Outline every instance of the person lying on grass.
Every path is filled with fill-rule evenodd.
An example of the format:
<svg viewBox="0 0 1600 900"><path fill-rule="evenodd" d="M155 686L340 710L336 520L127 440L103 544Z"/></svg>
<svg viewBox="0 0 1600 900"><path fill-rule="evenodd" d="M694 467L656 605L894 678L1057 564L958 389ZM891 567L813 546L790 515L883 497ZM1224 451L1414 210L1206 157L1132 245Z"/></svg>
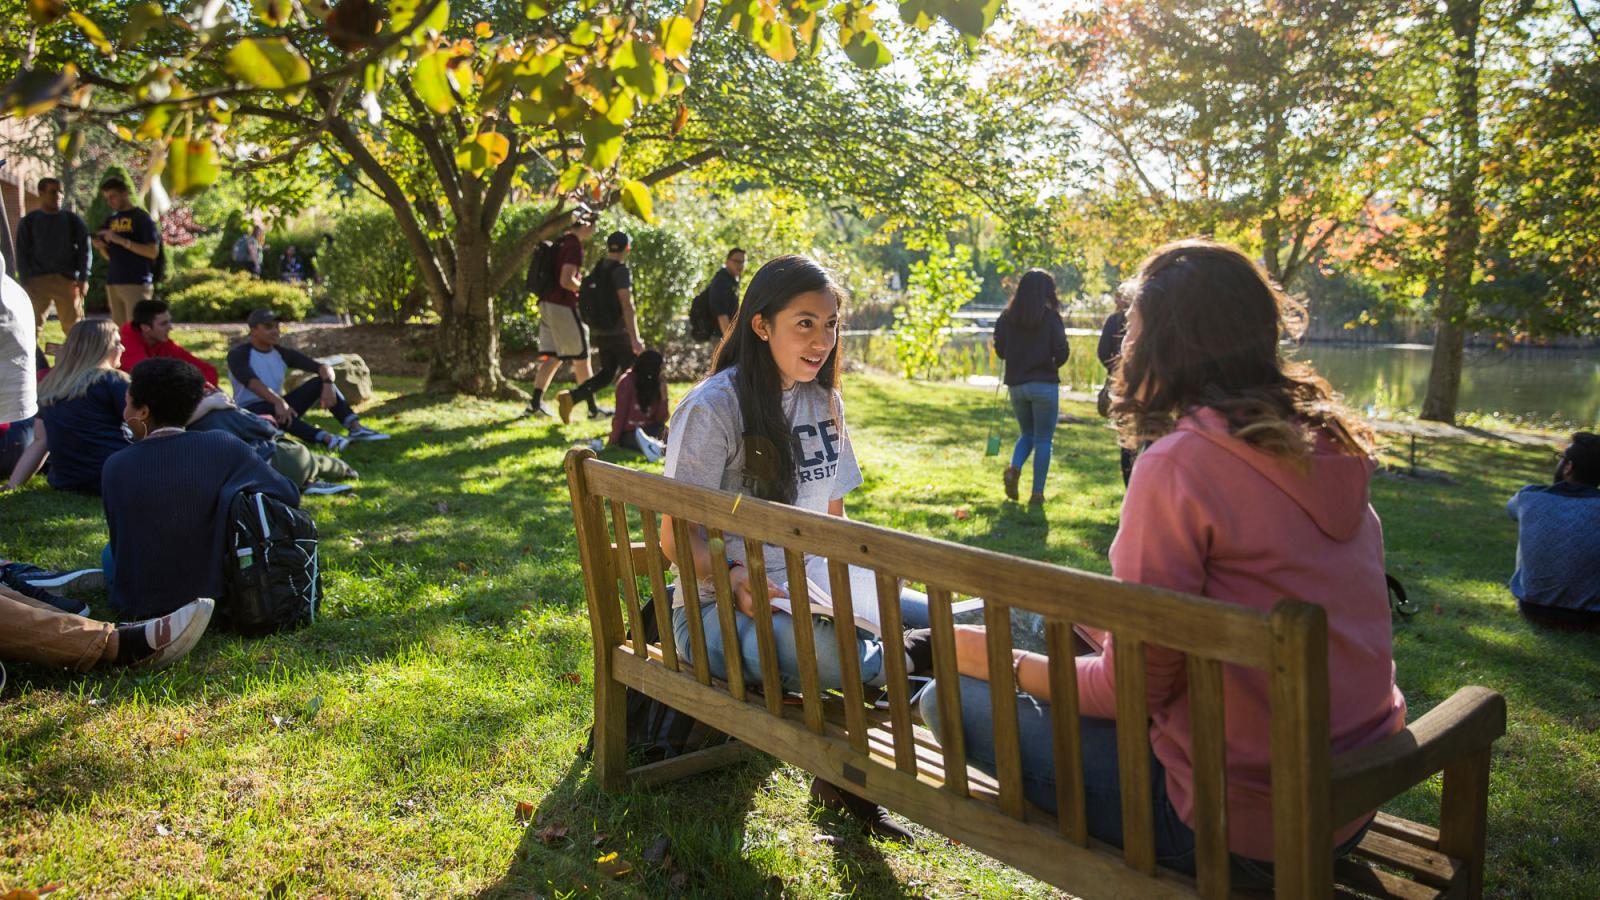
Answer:
<svg viewBox="0 0 1600 900"><path fill-rule="evenodd" d="M1327 611L1332 752L1338 753L1380 740L1404 728L1406 703L1396 684L1381 524L1368 499L1368 483L1375 468L1371 430L1337 403L1328 384L1307 365L1284 360L1281 340L1303 324L1303 309L1275 288L1257 264L1232 247L1196 239L1167 245L1143 262L1111 391L1114 412L1126 446L1152 442L1133 470L1110 558L1115 577L1266 611L1286 596L1314 603ZM1270 887L1273 861L1268 686L1264 672L1224 666L1229 840L1238 887ZM1195 862L1190 726L1184 655L1160 647L1160 630L1152 633L1146 656L1156 852L1160 864L1192 874ZM1120 847L1123 836L1115 725L1114 636L1105 636L1101 653L1077 658L1087 824L1093 837ZM1044 656L1017 651L1013 660L1025 796L1048 811L1056 808L1048 664ZM933 688L923 694L921 714L938 736L961 727L969 761L993 773L995 761L986 643L982 628L959 628L955 634L963 721L941 722ZM1371 818L1336 823L1330 853L1342 854L1357 845Z"/></svg>
<svg viewBox="0 0 1600 900"><path fill-rule="evenodd" d="M301 497L295 485L268 465L251 448L229 433L191 433L183 427L202 398L205 382L199 370L177 359L153 358L134 366L123 417L138 440L108 463L103 474L102 497L110 538L107 569L110 604L128 619L165 615L198 597L218 597L222 587L227 516L233 497L242 490L262 493L296 507Z"/></svg>
<svg viewBox="0 0 1600 900"><path fill-rule="evenodd" d="M664 475L695 485L739 493L843 517L845 496L863 482L846 426L839 384L838 312L845 294L825 269L805 256L785 256L767 263L752 279L737 318L715 353L713 373L687 394L672 417ZM742 537L727 534L725 551L713 558L702 528L693 529L690 548L677 545L669 516L662 527L662 551L677 563L692 553L702 599L701 613L711 671L723 678L723 642L737 641L747 680L760 683L760 657ZM815 802L856 815L874 834L906 840L910 835L871 802L817 779L810 788ZM886 683L885 654L906 652L899 634L884 641L862 630L856 640L860 676L868 686ZM800 691L799 666L791 615L774 610L773 629L783 684L763 686L767 690ZM838 643L831 620L813 616L818 672L823 690L840 687L842 680ZM711 567L726 566L737 601L736 636L722 634ZM764 565L774 596L787 596L787 570L782 548L768 546ZM927 597L909 589L899 598L905 623L915 628L928 624ZM678 647L691 656L687 613L681 591L674 599L673 624Z"/></svg>

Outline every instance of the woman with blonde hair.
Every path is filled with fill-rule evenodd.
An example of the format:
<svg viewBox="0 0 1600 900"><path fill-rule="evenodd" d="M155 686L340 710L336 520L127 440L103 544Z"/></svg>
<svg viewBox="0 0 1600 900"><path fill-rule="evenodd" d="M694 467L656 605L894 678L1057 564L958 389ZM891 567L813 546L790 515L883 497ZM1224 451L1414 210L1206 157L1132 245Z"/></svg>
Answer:
<svg viewBox="0 0 1600 900"><path fill-rule="evenodd" d="M48 455L51 463L47 481L54 488L96 494L101 493L101 471L107 458L128 446L130 439L122 419L129 377L117 369L124 349L116 325L108 319L81 320L71 329L53 367L38 386L39 411L34 438L13 469L7 487L18 488L36 473Z"/></svg>
<svg viewBox="0 0 1600 900"><path fill-rule="evenodd" d="M1395 680L1381 523L1369 502L1368 486L1374 467L1371 430L1348 413L1309 364L1287 360L1281 341L1300 332L1304 311L1240 250L1204 239L1167 244L1145 260L1133 291L1125 337L1110 393L1124 446L1147 445L1133 470L1110 558L1115 577L1264 611L1286 596L1323 606L1327 614L1331 752L1339 753L1380 740L1404 727L1406 705ZM1271 716L1265 672L1225 665L1228 826L1237 887L1270 886L1273 856L1269 741ZM1195 854L1190 710L1183 654L1162 647L1158 629L1146 653L1151 794L1159 863L1192 873ZM1122 823L1115 717L1115 637L1106 635L1100 653L1076 659L1089 833L1120 847ZM1051 750L1050 678L1045 657L1017 652L1013 661L1026 795L1046 809L1055 809L1055 768ZM993 770L994 748L986 651L981 629L958 629L957 658L962 680L962 722L939 722L933 691L924 693L923 713L935 730L962 727L969 760ZM1334 824L1332 856L1357 844L1371 816Z"/></svg>

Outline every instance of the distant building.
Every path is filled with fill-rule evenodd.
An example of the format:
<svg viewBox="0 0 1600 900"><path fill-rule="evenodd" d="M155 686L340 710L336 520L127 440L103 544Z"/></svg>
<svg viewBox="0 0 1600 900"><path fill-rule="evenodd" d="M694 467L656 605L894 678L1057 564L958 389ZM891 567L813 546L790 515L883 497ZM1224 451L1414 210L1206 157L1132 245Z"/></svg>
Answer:
<svg viewBox="0 0 1600 900"><path fill-rule="evenodd" d="M23 157L7 157L4 148L8 143L24 140L38 123L14 118L0 119L0 253L4 258L4 271L15 277L15 252L14 237L15 225L23 215L37 207L39 202L36 189L37 181L49 173L39 161Z"/></svg>

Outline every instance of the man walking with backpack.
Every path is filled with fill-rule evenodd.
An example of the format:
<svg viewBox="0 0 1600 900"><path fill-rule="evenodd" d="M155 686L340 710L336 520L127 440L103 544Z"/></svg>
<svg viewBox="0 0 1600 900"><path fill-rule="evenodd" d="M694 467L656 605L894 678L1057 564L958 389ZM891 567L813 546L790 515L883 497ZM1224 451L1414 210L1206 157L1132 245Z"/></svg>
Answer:
<svg viewBox="0 0 1600 900"><path fill-rule="evenodd" d="M537 250L530 268L528 286L539 299L538 306L540 315L539 342L540 365L535 376L535 387L525 414L540 417L553 417L554 413L542 404L543 396L563 361L572 360L575 378L581 383L589 378L589 350L586 332L578 311L584 243L595 233L597 216L591 211L581 207L574 215L572 226L556 241L542 246Z"/></svg>
<svg viewBox="0 0 1600 900"><path fill-rule="evenodd" d="M739 281L746 264L746 252L740 248L733 248L727 254L724 266L715 273L706 288L690 302L690 332L693 339L700 342L719 341L727 334L737 316Z"/></svg>
<svg viewBox="0 0 1600 900"><path fill-rule="evenodd" d="M579 299L579 311L585 323L589 326L592 342L599 355L599 370L574 390L560 392L557 397L559 412L563 423L570 423L574 404L580 400L587 404L590 420L611 415L612 411L603 409L596 403L596 394L611 384L616 377L628 369L644 347L639 337L631 290L631 271L625 261L631 249L631 238L626 232L616 231L607 237L607 256L598 263L581 285Z"/></svg>
<svg viewBox="0 0 1600 900"><path fill-rule="evenodd" d="M87 227L79 215L61 208L62 185L58 178L46 177L37 182L41 206L24 216L18 226L16 242L18 278L31 299L35 314L36 333L42 330L48 309L53 301L64 334L83 316L83 299L86 293L92 257Z"/></svg>

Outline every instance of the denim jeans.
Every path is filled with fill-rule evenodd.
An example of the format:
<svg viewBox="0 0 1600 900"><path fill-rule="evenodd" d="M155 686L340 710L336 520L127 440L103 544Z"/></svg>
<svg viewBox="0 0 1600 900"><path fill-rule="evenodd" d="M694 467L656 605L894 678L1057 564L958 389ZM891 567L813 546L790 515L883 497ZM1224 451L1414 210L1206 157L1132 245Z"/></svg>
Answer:
<svg viewBox="0 0 1600 900"><path fill-rule="evenodd" d="M4 433L0 433L0 478L9 476L24 452L31 442L34 434L34 418L11 423Z"/></svg>
<svg viewBox="0 0 1600 900"><path fill-rule="evenodd" d="M857 629L857 645L862 683L872 686L884 686L887 676L883 659L885 653L905 653L900 635L890 635L881 640L869 632ZM839 689L842 685L838 640L833 621L819 616L812 616L819 680L821 689ZM773 610L773 630L783 691L801 693L793 619L789 614ZM755 619L735 610L735 626L746 683L758 686L761 682L760 656ZM720 617L715 603L702 601L700 613L704 628L710 672L717 678L726 678ZM906 588L901 594L900 604L904 627L908 629L929 627L927 595ZM673 608L673 629L678 653L686 660L692 661L687 606Z"/></svg>
<svg viewBox="0 0 1600 900"><path fill-rule="evenodd" d="M1059 414L1059 384L1052 382L1031 382L1009 387L1009 394L1014 414L1021 432L1013 450L1011 466L1019 470L1032 452L1034 458L1032 472L1032 494L1042 496L1051 460L1053 440Z"/></svg>
<svg viewBox="0 0 1600 900"><path fill-rule="evenodd" d="M1123 829L1115 720L1081 717L1080 724L1087 829L1093 837L1121 848ZM1057 811L1051 711L1050 704L1023 692L1016 695L1024 795L1029 802L1053 813ZM1150 771L1155 852L1158 864L1188 874L1195 873L1196 841L1194 831L1180 818L1167 793L1164 767L1152 752ZM992 705L989 682L964 676L960 680L964 740L969 763L991 774L995 772ZM1234 889L1271 888L1273 878L1273 864L1233 854L1231 876ZM919 711L936 736L942 734L937 701L937 684L923 692ZM1334 851L1335 858L1354 848L1367 831L1365 827Z"/></svg>

